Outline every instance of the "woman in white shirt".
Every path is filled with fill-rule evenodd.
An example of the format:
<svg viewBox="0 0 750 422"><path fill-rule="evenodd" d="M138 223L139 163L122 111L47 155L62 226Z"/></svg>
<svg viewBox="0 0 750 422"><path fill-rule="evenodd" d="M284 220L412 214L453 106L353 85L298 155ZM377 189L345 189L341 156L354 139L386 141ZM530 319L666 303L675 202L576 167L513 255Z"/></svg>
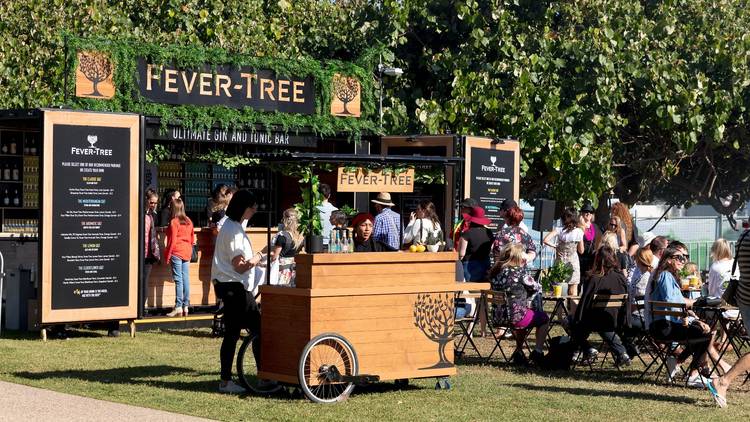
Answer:
<svg viewBox="0 0 750 422"><path fill-rule="evenodd" d="M434 204L428 200L422 200L419 204L415 212L411 212L411 218L409 223L405 229L404 236L404 243L425 244L430 235L436 238L441 231L441 227L436 212Z"/></svg>
<svg viewBox="0 0 750 422"><path fill-rule="evenodd" d="M236 346L242 328L247 328L257 336L252 348L256 362L260 362L260 312L252 292L255 287L255 269L262 257L261 252L254 252L250 241L245 232L243 222L250 219L257 210L257 200L251 192L242 189L234 195L226 210L226 219L216 239L211 274L217 296L221 298L224 304L224 319L225 332L220 351L221 377L219 392L240 394L246 390L231 380L231 374Z"/></svg>
<svg viewBox="0 0 750 422"><path fill-rule="evenodd" d="M713 262L708 273L708 296L721 297L731 276L733 262L731 250L728 242L724 238L719 238L712 245L710 254ZM738 271L735 269L735 275L738 275Z"/></svg>
<svg viewBox="0 0 750 422"><path fill-rule="evenodd" d="M578 296L578 289L581 279L579 259L578 255L584 252L583 236L584 236L583 230L578 226L578 219L574 209L568 208L563 213L560 219L562 224L562 229L555 228L545 236L543 243L548 246L555 248L556 252L556 261L561 261L570 264L573 269L573 271L567 283L569 296ZM556 235L558 243L554 244L549 241Z"/></svg>

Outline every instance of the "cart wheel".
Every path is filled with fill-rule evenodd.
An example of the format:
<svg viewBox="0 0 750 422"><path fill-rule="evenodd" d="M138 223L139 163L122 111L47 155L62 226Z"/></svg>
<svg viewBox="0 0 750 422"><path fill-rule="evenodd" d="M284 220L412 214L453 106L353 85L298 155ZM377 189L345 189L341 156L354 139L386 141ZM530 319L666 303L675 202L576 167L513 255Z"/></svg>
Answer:
<svg viewBox="0 0 750 422"><path fill-rule="evenodd" d="M257 394L271 394L281 390L283 386L275 382L259 379L257 376L258 370L257 363L253 354L251 345L256 338L255 334L244 337L238 353L236 367L240 384L245 388Z"/></svg>
<svg viewBox="0 0 750 422"><path fill-rule="evenodd" d="M448 377L440 377L442 378L437 378L437 381L435 387L436 390L449 390L453 387L452 386Z"/></svg>
<svg viewBox="0 0 750 422"><path fill-rule="evenodd" d="M396 379L395 382L395 386L400 389L408 387L409 383L409 379Z"/></svg>
<svg viewBox="0 0 750 422"><path fill-rule="evenodd" d="M346 400L354 387L354 383L346 378L353 377L358 374L358 362L356 354L351 344L340 335L332 333L325 333L315 337L305 346L300 359L298 373L300 384L306 397L315 403L333 403Z"/></svg>

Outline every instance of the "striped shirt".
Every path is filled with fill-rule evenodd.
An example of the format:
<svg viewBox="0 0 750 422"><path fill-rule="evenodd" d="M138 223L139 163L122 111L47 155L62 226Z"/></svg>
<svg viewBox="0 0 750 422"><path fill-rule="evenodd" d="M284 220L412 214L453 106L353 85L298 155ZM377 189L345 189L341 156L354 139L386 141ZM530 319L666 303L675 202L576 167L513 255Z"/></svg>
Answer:
<svg viewBox="0 0 750 422"><path fill-rule="evenodd" d="M737 292L737 303L746 306L750 306L750 230L746 230L741 236L737 246L736 254L738 266L740 271L740 277Z"/></svg>

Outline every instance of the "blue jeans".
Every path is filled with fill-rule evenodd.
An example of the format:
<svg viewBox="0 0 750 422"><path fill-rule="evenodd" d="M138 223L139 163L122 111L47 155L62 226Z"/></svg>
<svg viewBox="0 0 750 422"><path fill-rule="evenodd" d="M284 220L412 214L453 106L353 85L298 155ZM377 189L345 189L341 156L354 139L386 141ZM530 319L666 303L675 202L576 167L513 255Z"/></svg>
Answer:
<svg viewBox="0 0 750 422"><path fill-rule="evenodd" d="M477 282L484 281L488 280L487 273L490 267L490 262L488 257L486 260L472 260L463 262L464 272L464 279L468 282Z"/></svg>
<svg viewBox="0 0 750 422"><path fill-rule="evenodd" d="M175 303L175 308L189 307L190 292L189 269L189 261L185 260L173 255L170 259L170 262L172 270L172 277L175 283L175 292L176 296Z"/></svg>

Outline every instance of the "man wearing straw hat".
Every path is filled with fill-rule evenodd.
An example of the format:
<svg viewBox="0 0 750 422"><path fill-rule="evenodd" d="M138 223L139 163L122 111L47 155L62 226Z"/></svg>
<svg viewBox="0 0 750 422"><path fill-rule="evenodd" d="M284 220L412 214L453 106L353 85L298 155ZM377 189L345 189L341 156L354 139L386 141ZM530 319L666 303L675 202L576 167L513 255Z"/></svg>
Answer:
<svg viewBox="0 0 750 422"><path fill-rule="evenodd" d="M391 200L390 194L386 192L382 192L377 195L376 199L372 200L377 213L374 224L373 235L374 240L382 243L395 250L400 250L400 235L401 219L399 214L391 210L391 207L395 205Z"/></svg>

